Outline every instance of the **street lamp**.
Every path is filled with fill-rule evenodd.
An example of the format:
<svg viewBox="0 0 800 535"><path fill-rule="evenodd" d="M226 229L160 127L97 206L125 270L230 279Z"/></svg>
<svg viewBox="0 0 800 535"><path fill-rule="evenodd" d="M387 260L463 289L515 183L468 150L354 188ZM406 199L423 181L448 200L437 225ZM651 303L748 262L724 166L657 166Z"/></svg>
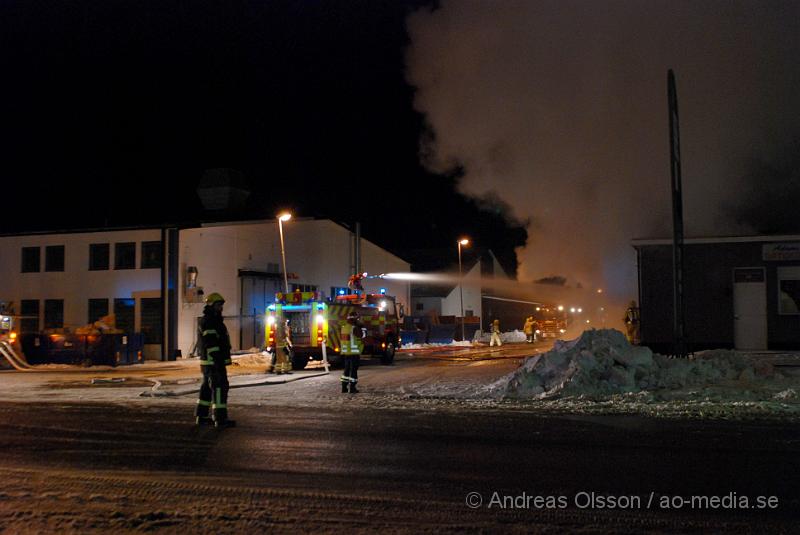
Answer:
<svg viewBox="0 0 800 535"><path fill-rule="evenodd" d="M458 241L458 251L459 273L459 282L460 304L461 319L462 341L466 340L465 339L465 333L463 299L463 276L462 271L461 250L462 246L465 246L469 244L469 240L464 238Z"/></svg>
<svg viewBox="0 0 800 535"><path fill-rule="evenodd" d="M283 268L284 284L284 289L286 294L288 294L288 279L286 267L283 232L282 223L291 219L291 213L286 212L277 216L279 226L279 230L281 247L282 264Z"/></svg>

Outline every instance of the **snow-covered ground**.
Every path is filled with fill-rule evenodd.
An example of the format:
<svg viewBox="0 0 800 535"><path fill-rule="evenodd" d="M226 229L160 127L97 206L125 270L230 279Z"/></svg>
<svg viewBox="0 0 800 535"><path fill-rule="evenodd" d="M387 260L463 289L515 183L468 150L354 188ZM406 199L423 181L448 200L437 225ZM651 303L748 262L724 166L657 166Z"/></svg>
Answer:
<svg viewBox="0 0 800 535"><path fill-rule="evenodd" d="M500 349L460 342L440 345L404 346L412 351L398 353L394 366L385 366L366 358L360 374L362 394L355 399L339 394L339 369L319 377L320 367L316 362L306 370L287 377L266 375L268 356L262 353L234 355L234 365L229 368L235 404L294 405L301 403L392 409L465 411L472 410L520 410L548 414L639 414L669 417L734 418L800 418L800 354L750 353L722 350L701 352L688 359L674 359L653 353L646 347L631 346L620 332L613 330L590 330L571 341L557 341L549 352L543 344L504 344ZM0 398L16 401L37 400L149 404L154 397L142 395L157 389L160 393L193 392L200 379L197 358L114 368L56 365L34 366L34 373L0 371ZM194 403L194 394L171 396L168 403Z"/></svg>

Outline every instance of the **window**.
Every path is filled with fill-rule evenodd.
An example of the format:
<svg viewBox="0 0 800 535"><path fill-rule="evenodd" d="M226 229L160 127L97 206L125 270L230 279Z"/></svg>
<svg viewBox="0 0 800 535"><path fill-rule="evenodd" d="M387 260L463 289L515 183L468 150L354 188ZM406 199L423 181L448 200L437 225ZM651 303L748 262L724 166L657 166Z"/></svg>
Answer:
<svg viewBox="0 0 800 535"><path fill-rule="evenodd" d="M783 266L777 268L778 288L779 295L778 304L778 311L779 315L800 315L800 268L792 266Z"/></svg>
<svg viewBox="0 0 800 535"><path fill-rule="evenodd" d="M162 263L162 241L148 241L142 242L141 249L142 247L141 256L141 269L160 268Z"/></svg>
<svg viewBox="0 0 800 535"><path fill-rule="evenodd" d="M353 293L349 288L345 287L331 287L331 296L334 300L338 295L349 295Z"/></svg>
<svg viewBox="0 0 800 535"><path fill-rule="evenodd" d="M63 328L63 311L64 303L63 299L46 299L44 307L44 329L59 329Z"/></svg>
<svg viewBox="0 0 800 535"><path fill-rule="evenodd" d="M110 264L109 260L110 254L110 245L107 243L103 243L99 244L90 244L89 249L89 270L108 270Z"/></svg>
<svg viewBox="0 0 800 535"><path fill-rule="evenodd" d="M161 298L141 298L141 330L146 344L162 344L162 321L163 311Z"/></svg>
<svg viewBox="0 0 800 535"><path fill-rule="evenodd" d="M114 298L114 311L116 323L116 327L126 333L133 333L135 328L135 321L134 314L135 300L126 298Z"/></svg>
<svg viewBox="0 0 800 535"><path fill-rule="evenodd" d="M63 272L64 270L65 247L63 245L59 246L47 246L45 249L45 271L52 272Z"/></svg>
<svg viewBox="0 0 800 535"><path fill-rule="evenodd" d="M109 314L109 300L105 298L101 298L97 299L88 299L88 323L92 323Z"/></svg>
<svg viewBox="0 0 800 535"><path fill-rule="evenodd" d="M125 243L115 243L115 270L130 269L135 269L136 251L136 242L127 242Z"/></svg>
<svg viewBox="0 0 800 535"><path fill-rule="evenodd" d="M20 331L23 333L35 333L39 332L39 323L40 303L38 299L34 300L29 300L23 299L21 302L21 308L20 312L22 317L20 325Z"/></svg>
<svg viewBox="0 0 800 535"><path fill-rule="evenodd" d="M423 311L424 309L424 303L419 302L417 303L416 304L416 310L419 311Z"/></svg>
<svg viewBox="0 0 800 535"><path fill-rule="evenodd" d="M30 272L40 272L40 247L22 247L22 259L21 270L23 273Z"/></svg>
<svg viewBox="0 0 800 535"><path fill-rule="evenodd" d="M291 292L297 291L306 292L312 292L317 291L318 287L316 285L296 284L291 284Z"/></svg>

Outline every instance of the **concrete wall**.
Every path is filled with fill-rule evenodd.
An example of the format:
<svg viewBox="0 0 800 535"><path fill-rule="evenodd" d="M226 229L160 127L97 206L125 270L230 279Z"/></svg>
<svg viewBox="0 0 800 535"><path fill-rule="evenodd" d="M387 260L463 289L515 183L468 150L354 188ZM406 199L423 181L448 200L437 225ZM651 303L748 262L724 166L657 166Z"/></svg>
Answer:
<svg viewBox="0 0 800 535"><path fill-rule="evenodd" d="M443 308L442 304L445 298L437 297L413 297L412 304L413 310L408 314L418 316L430 315L434 313L437 315L443 315ZM417 310L417 304L422 304L422 310Z"/></svg>
<svg viewBox="0 0 800 535"><path fill-rule="evenodd" d="M160 296L160 284L161 270L157 268L141 269L141 241L161 241L160 229L118 231L0 237L0 301L14 301L17 315L20 311L20 301L24 299L40 299L40 326L44 321L44 299L64 299L64 327L74 328L84 325L88 322L88 298L109 298L109 311L113 313L113 298L132 298L143 292L150 292L146 296ZM114 270L114 244L119 242L136 242L136 269ZM94 243L108 243L110 247L110 265L108 270L89 271L89 245ZM23 247L41 247L41 271L37 273L21 273L21 252ZM63 272L45 272L45 246L61 245L65 247ZM137 299L136 320L139 323L139 303Z"/></svg>

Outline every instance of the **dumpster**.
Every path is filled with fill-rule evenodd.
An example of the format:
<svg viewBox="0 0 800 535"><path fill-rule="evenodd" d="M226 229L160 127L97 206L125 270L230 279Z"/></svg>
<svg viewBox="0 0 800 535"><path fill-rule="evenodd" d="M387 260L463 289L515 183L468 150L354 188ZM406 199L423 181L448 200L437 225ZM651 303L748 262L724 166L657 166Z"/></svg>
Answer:
<svg viewBox="0 0 800 535"><path fill-rule="evenodd" d="M134 364L143 362L143 336L140 332L131 335L123 334L104 334L88 335L66 334L24 334L21 338L21 344L24 355L30 364L44 364L48 363L106 365L112 366Z"/></svg>

